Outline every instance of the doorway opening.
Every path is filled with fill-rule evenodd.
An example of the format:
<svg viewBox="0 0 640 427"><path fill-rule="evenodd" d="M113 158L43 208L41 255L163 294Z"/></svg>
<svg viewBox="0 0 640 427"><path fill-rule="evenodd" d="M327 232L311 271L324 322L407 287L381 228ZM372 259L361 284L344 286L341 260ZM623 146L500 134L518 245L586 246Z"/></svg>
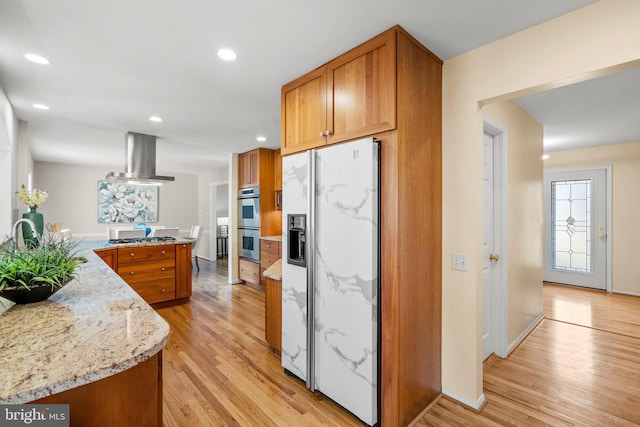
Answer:
<svg viewBox="0 0 640 427"><path fill-rule="evenodd" d="M218 183L212 183L210 187L210 200L211 204L210 217L210 229L211 231L209 240L210 256L210 261L223 261L226 263L228 255L229 217L229 182L220 182Z"/></svg>
<svg viewBox="0 0 640 427"><path fill-rule="evenodd" d="M609 184L610 168L603 167L577 170L547 171L544 175L544 250L543 281L578 286L611 291L610 273L611 209Z"/></svg>

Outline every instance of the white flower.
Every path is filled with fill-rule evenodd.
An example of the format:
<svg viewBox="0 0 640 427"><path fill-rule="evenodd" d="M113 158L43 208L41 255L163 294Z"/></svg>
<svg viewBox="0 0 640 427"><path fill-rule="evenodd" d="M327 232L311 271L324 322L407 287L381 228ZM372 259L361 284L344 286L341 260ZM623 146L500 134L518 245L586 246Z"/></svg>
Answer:
<svg viewBox="0 0 640 427"><path fill-rule="evenodd" d="M37 189L27 190L23 184L20 190L16 193L19 201L27 205L32 208L36 208L48 198L48 193L45 191Z"/></svg>

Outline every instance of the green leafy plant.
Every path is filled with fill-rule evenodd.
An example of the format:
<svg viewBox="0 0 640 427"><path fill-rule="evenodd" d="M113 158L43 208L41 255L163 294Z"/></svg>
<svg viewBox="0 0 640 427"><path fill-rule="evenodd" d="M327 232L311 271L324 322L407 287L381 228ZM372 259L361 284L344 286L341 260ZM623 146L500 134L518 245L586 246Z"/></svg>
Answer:
<svg viewBox="0 0 640 427"><path fill-rule="evenodd" d="M37 246L0 253L0 292L4 289L23 287L29 289L36 287L50 285L52 290L60 288L75 277L74 273L78 265L86 261L85 259L77 256L75 244L63 241L57 242L42 242Z"/></svg>

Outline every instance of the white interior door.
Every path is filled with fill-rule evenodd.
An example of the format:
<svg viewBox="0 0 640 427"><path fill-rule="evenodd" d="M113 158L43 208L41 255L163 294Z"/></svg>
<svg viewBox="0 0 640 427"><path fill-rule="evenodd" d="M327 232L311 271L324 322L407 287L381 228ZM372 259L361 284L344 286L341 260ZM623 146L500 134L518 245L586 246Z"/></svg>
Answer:
<svg viewBox="0 0 640 427"><path fill-rule="evenodd" d="M593 169L581 171L549 172L544 174L544 266L543 277L545 281L606 290L607 246L606 189L606 169Z"/></svg>
<svg viewBox="0 0 640 427"><path fill-rule="evenodd" d="M494 230L495 218L494 177L494 137L485 132L483 138L483 244L482 248L483 252L482 263L483 291L483 360L495 352L495 336L491 333L495 329L493 324L495 311L494 305L497 293L497 263L499 259L495 253L495 234Z"/></svg>

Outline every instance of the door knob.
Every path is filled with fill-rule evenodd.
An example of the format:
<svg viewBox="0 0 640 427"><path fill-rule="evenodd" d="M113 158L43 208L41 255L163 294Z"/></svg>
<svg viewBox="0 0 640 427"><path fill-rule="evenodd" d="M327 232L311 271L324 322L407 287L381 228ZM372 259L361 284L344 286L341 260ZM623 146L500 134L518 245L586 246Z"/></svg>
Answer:
<svg viewBox="0 0 640 427"><path fill-rule="evenodd" d="M601 239L604 239L605 237L606 236L602 233L601 233L597 236Z"/></svg>
<svg viewBox="0 0 640 427"><path fill-rule="evenodd" d="M494 254L490 254L489 259L491 261L496 261L496 263L499 259L499 256Z"/></svg>

